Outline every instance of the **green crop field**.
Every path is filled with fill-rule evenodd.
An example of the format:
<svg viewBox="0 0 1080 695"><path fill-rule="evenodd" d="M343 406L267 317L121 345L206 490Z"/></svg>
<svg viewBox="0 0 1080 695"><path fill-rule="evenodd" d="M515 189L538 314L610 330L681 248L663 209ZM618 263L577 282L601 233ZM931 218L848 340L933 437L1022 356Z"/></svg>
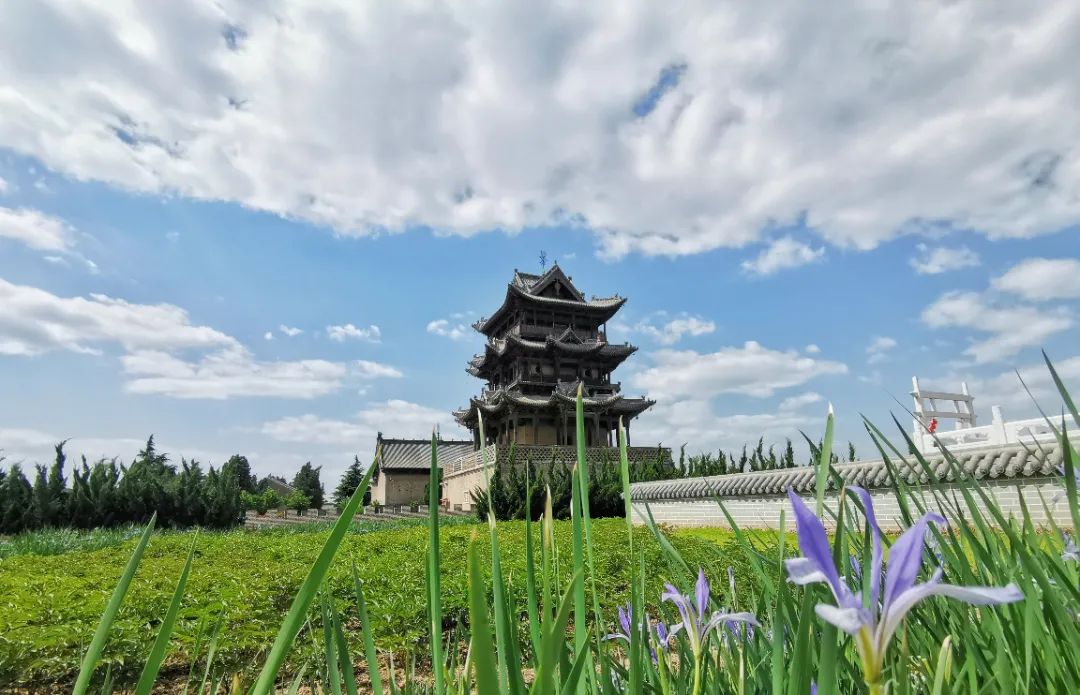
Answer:
<svg viewBox="0 0 1080 695"><path fill-rule="evenodd" d="M20 541L18 555L10 547L0 566L0 688L16 684L58 682L71 679L135 543L131 533L68 534L60 542L53 534ZM257 660L270 646L291 601L328 534L328 529L289 531L203 533L197 538L194 562L173 639L173 665L186 664L201 618L224 620L216 659L240 671ZM426 636L425 567L427 528L409 524L400 528L354 533L346 537L332 568L330 585L333 594L353 613L355 600L348 575L354 563L364 583L377 646L404 654ZM142 666L194 537L192 532L164 532L153 536L106 645L104 661L117 672ZM466 555L472 537L489 553L487 525L457 523L442 528L441 545L444 622L463 618L467 609ZM598 580L607 588L600 601L609 614L628 600L630 576L625 554L626 524L618 519L593 521ZM671 540L687 561L719 577L734 562L738 576L749 577L741 551L724 551L731 538L721 531L704 540L680 531ZM503 522L498 527L503 568L519 601L520 614L525 613L524 522ZM655 569L649 578L650 595L658 596L667 575L665 557L646 529L638 533L648 566ZM571 562L571 523L554 523L563 576L568 579ZM299 639L293 666L311 656L311 640Z"/></svg>

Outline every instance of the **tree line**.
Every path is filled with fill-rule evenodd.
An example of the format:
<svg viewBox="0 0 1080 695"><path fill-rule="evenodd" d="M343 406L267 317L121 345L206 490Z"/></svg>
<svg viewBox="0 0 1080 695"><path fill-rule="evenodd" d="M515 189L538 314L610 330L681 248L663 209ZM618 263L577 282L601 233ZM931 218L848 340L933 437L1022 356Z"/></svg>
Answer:
<svg viewBox="0 0 1080 695"><path fill-rule="evenodd" d="M570 518L573 466L568 462L551 459L547 463L528 461L523 465L515 462L515 451L512 445L507 460L497 459L492 470L489 489L478 487L471 492L478 518L485 521L490 507L497 520L524 519L528 513L532 519L539 519L543 512L547 488L551 491L553 516L559 519ZM610 460L589 464L589 504L591 516L597 518L620 516L625 513L622 497L622 481L617 455L614 451ZM663 451L658 450L656 457L639 463L630 463L629 470L631 483L673 477L674 470Z"/></svg>
<svg viewBox="0 0 1080 695"><path fill-rule="evenodd" d="M815 443L807 438L808 454L802 461L797 460L792 439L787 439L784 447L779 451L774 444L765 449L763 437L759 439L755 447L751 448L744 444L740 455L720 450L715 455L709 452L687 457L685 443L680 449L679 459L674 470L664 478L709 476L793 468L798 466L815 464L818 460L822 442ZM846 461L856 461L856 454L854 444L848 441ZM838 463L844 460L834 451L831 457L833 463Z"/></svg>
<svg viewBox="0 0 1080 695"><path fill-rule="evenodd" d="M471 492L478 518L485 521L490 507L498 520L524 519L528 513L534 520L540 518L545 502L545 489L551 489L553 513L556 518L564 519L570 516L572 464L552 459L545 464L531 461L515 465L515 453L512 445L507 460L497 460L493 469L489 488L478 487ZM780 452L773 445L766 449L762 437L754 448L744 446L740 456L723 451L686 456L686 445L681 446L678 461L673 463L659 450L655 459L629 465L630 482L637 482L741 473L788 468L816 463L820 457L821 442L815 443L807 439L809 454L802 463L797 461L793 443L789 438ZM597 518L622 516L625 512L620 468L614 454L612 460L589 465L589 504L591 516ZM857 460L854 445L848 442L847 461ZM831 457L834 464L843 460L834 452Z"/></svg>
<svg viewBox="0 0 1080 695"><path fill-rule="evenodd" d="M178 467L170 462L168 455L157 450L152 436L128 466L113 458L103 458L91 464L85 457L69 468L64 442L57 443L52 465L35 464L28 476L18 462L5 470L0 465L0 534L13 534L41 528L56 527L87 529L146 523L156 511L158 527L172 528L200 527L222 529L241 525L248 508L260 512L283 507L300 511L324 506L324 490L320 478L321 468L306 462L292 479L293 492L283 497L269 485L270 477L257 481L245 456L233 455L218 469L212 466L205 468L196 460L181 459ZM334 496L348 498L362 474L357 459Z"/></svg>

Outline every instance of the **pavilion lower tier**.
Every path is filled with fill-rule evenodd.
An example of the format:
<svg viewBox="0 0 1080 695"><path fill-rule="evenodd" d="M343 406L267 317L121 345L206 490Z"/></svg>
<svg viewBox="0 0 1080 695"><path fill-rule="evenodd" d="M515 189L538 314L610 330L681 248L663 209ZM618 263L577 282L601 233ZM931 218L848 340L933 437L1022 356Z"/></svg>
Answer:
<svg viewBox="0 0 1080 695"><path fill-rule="evenodd" d="M576 446L558 446L514 445L512 458L510 445L493 445L459 456L439 461L443 479L442 488L442 501L448 508L459 511L470 511L474 509L473 491L485 486L493 468L494 463L497 459L505 466L511 463L520 469L529 464L536 470L545 469L551 464L571 466L576 463L578 454ZM630 466L657 463L664 466L673 466L671 448L655 445L627 447L627 456ZM600 465L619 465L620 453L618 447L594 446L585 449L585 461L590 467Z"/></svg>
<svg viewBox="0 0 1080 695"><path fill-rule="evenodd" d="M576 419L573 409L508 413L501 413L496 417L485 416L484 421L485 436L488 444L508 445L513 442L519 445L576 446ZM621 415L626 432L628 446L630 442L630 420L638 413L628 412L596 411L590 412L586 410L584 416L585 446L614 446L618 443L616 432ZM474 440L479 447L479 431L473 429Z"/></svg>

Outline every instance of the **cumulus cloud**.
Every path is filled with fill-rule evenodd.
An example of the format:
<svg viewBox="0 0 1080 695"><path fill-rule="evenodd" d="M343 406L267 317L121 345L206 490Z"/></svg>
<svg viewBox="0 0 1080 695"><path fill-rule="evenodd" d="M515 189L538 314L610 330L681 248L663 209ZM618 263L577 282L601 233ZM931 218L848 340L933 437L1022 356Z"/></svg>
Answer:
<svg viewBox="0 0 1080 695"><path fill-rule="evenodd" d="M466 433L456 424L449 412L402 400L393 399L382 403L374 403L359 412L350 420L327 419L313 414L287 417L263 423L261 432L277 441L299 443L352 446L358 448L371 446L380 430L388 436L411 438L430 437L432 430L437 427L444 438L466 437Z"/></svg>
<svg viewBox="0 0 1080 695"><path fill-rule="evenodd" d="M163 395L183 399L224 399L232 397L259 396L294 398L313 398L339 390L347 371L346 365L322 360L306 360L283 362L259 362L243 347L234 347L209 354L197 360L188 360L163 351L138 351L121 357L124 372L130 377L124 388L131 393Z"/></svg>
<svg viewBox="0 0 1080 695"><path fill-rule="evenodd" d="M771 275L783 270L795 268L822 260L825 253L824 248L815 249L805 243L790 237L784 237L773 242L754 259L742 262L741 266L744 271L752 275L766 276Z"/></svg>
<svg viewBox="0 0 1080 695"><path fill-rule="evenodd" d="M274 334L270 331L266 331L263 336L264 340L270 341L274 339Z"/></svg>
<svg viewBox="0 0 1080 695"><path fill-rule="evenodd" d="M698 336L713 333L716 328L714 321L692 316L683 316L657 326L648 321L641 321L628 329L643 334L663 345L672 345L678 342L685 336Z"/></svg>
<svg viewBox="0 0 1080 695"><path fill-rule="evenodd" d="M209 327L192 324L186 311L172 304L137 304L100 294L92 294L87 297L59 297L39 288L13 284L0 278L0 354L19 355L33 355L52 350L67 350L86 353L97 353L103 344L118 344L127 350L238 347L236 339Z"/></svg>
<svg viewBox="0 0 1080 695"><path fill-rule="evenodd" d="M809 344L803 349L809 354L816 354L820 353L820 347L815 344Z"/></svg>
<svg viewBox="0 0 1080 695"><path fill-rule="evenodd" d="M288 337L295 337L303 333L303 329L295 327L291 327L284 324L280 324L279 327L279 332Z"/></svg>
<svg viewBox="0 0 1080 695"><path fill-rule="evenodd" d="M462 323L453 324L448 319L437 319L428 323L426 329L428 333L448 338L452 340L466 340L471 334L470 330Z"/></svg>
<svg viewBox="0 0 1080 695"><path fill-rule="evenodd" d="M354 372L358 377L365 379L388 378L399 378L403 376L402 372L394 367L373 361L363 360L356 360Z"/></svg>
<svg viewBox="0 0 1080 695"><path fill-rule="evenodd" d="M798 438L800 430L812 425L815 419L791 410L775 413L761 413L718 415L707 400L689 399L670 403L659 403L633 422L631 429L631 442L652 445L658 443L675 447L688 443L688 454L719 450L736 450L746 443L756 443L760 437L767 443L781 441L785 438Z"/></svg>
<svg viewBox="0 0 1080 695"><path fill-rule="evenodd" d="M1009 370L987 377L954 374L939 381L945 384L952 384L949 390L954 389L960 381L966 380L971 394L975 397L976 409L980 424L988 424L990 415L990 406L1002 405L1006 419L1020 419L1039 416L1032 396L1043 409L1053 417L1060 411L1062 405L1059 393L1045 364L1039 361L1024 365L1015 370ZM1080 384L1080 354L1062 359L1054 359L1053 364L1061 379L1068 385ZM1024 383L1031 392L1030 397L1024 387Z"/></svg>
<svg viewBox="0 0 1080 695"><path fill-rule="evenodd" d="M897 341L891 337L883 336L877 336L872 339L866 350L868 364L873 364L885 361L888 357L887 353L897 346Z"/></svg>
<svg viewBox="0 0 1080 695"><path fill-rule="evenodd" d="M808 392L798 395L786 398L779 403L779 411L786 412L799 410L807 406L823 401L823 396L815 392Z"/></svg>
<svg viewBox="0 0 1080 695"><path fill-rule="evenodd" d="M372 343L379 343L381 340L381 332L378 326L374 325L359 328L350 323L343 325L335 325L327 326L326 331L329 338L334 341L339 342L343 342L348 339L359 340Z"/></svg>
<svg viewBox="0 0 1080 695"><path fill-rule="evenodd" d="M953 291L943 295L922 311L921 318L926 325L936 328L963 328L989 336L984 339L974 341L963 351L977 363L986 363L1004 360L1013 357L1025 348L1044 344L1048 337L1073 327L1072 315L1064 308L1045 310L1034 306L996 301L983 293L964 291Z"/></svg>
<svg viewBox="0 0 1080 695"><path fill-rule="evenodd" d="M28 467L35 463L50 463L55 455L54 445L66 440L64 449L69 461L75 460L84 455L89 461L116 457L122 462L130 462L146 444L146 438L126 437L104 437L82 436L77 432L62 434L27 428L0 428L0 455L7 457L3 464L24 463L24 473L29 473ZM166 439L154 437L158 450L166 453L172 461L178 462L181 457L219 465L232 455L223 451L215 451L193 446L182 446Z"/></svg>
<svg viewBox="0 0 1080 695"><path fill-rule="evenodd" d="M121 364L128 379L124 387L130 392L188 399L195 398L220 399L237 396L267 396L297 398L311 398L337 391L346 381L401 377L401 372L390 366L362 360L352 365L324 360L260 361L235 338L215 329L192 323L186 310L171 304L137 304L95 293L87 297L60 297L38 288L13 284L0 279L0 354L30 356L61 349L86 354L102 354L107 347L122 348Z"/></svg>
<svg viewBox="0 0 1080 695"><path fill-rule="evenodd" d="M49 215L37 210L22 208L14 209L0 206L0 238L13 240L35 250L51 252L68 252L74 244L72 227L59 218Z"/></svg>
<svg viewBox="0 0 1080 695"><path fill-rule="evenodd" d="M98 274L98 265L75 250L75 229L62 219L38 210L23 208L12 209L0 206L0 240L7 239L24 245L33 250L45 252L44 260L55 265L70 266L70 260L77 260L89 273Z"/></svg>
<svg viewBox="0 0 1080 695"><path fill-rule="evenodd" d="M996 289L1018 295L1032 301L1042 301L1060 299L1080 299L1080 260L1072 258L1049 259L1045 258L1033 258L1025 260L1011 268L1001 276L993 280L992 286Z"/></svg>
<svg viewBox="0 0 1080 695"><path fill-rule="evenodd" d="M156 4L131 12L111 3L43 1L8 8L0 28L0 146L38 159L57 172L133 190L229 201L359 235L422 226L457 234L565 223L593 230L604 254L683 254L759 241L771 230L801 223L830 243L866 249L907 231L922 231L934 221L996 237L1028 237L1074 225L1080 213L1080 149L1075 145L1080 99L1073 68L1080 60L1080 43L1074 40L1080 9L1075 3L1018 3L1005 10L983 2L927 3L895 2L863 8L724 3L673 8L613 1L563 5L317 2Z"/></svg>
<svg viewBox="0 0 1080 695"><path fill-rule="evenodd" d="M723 393L732 393L758 397L769 397L777 390L801 385L819 376L847 373L847 367L842 363L811 358L792 350L786 351L771 350L751 340L740 347L726 347L711 353L700 353L689 350L660 350L650 355L655 365L633 376L633 383L651 396L660 400L684 398L710 398Z"/></svg>
<svg viewBox="0 0 1080 695"><path fill-rule="evenodd" d="M979 266L981 262L978 254L966 247L949 248L945 247L930 247L925 244L917 244L918 255L909 259L909 264L917 273L931 275L944 273L948 271L971 267Z"/></svg>

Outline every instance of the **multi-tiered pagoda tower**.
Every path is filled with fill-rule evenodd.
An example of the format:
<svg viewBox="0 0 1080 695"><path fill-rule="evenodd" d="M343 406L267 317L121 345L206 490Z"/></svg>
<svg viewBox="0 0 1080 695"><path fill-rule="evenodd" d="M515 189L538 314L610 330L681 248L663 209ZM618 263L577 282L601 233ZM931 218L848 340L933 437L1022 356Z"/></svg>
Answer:
<svg viewBox="0 0 1080 695"><path fill-rule="evenodd" d="M619 297L586 299L556 264L541 276L516 271L497 312L473 325L488 338L484 353L471 360L466 371L488 382L480 396L471 399L469 407L454 412L457 421L472 431L475 444L479 447L478 413L483 413L486 444L575 445L575 399L579 384L583 388L587 446L613 446L620 416L629 432L630 421L655 403L647 398L624 398L619 382L612 382L612 371L638 348L627 343L616 345L607 342L606 323L627 301Z"/></svg>

